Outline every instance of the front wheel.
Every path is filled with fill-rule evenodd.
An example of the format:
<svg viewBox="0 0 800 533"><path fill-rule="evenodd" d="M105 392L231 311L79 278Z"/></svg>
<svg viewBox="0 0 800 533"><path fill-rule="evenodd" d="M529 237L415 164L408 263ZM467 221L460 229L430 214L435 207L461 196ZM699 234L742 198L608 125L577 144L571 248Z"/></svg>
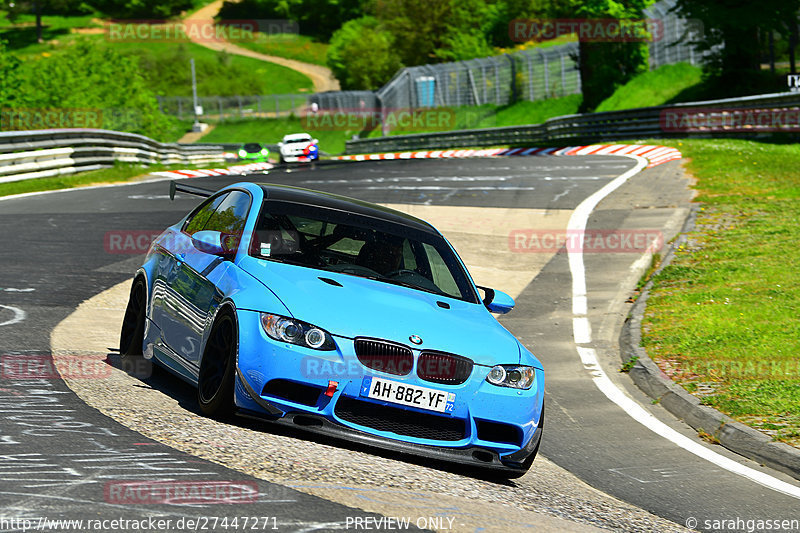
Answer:
<svg viewBox="0 0 800 533"><path fill-rule="evenodd" d="M133 283L131 290L122 325L119 344L121 357L124 359L137 357L142 355L143 349L146 306L146 293L144 281L138 277Z"/></svg>
<svg viewBox="0 0 800 533"><path fill-rule="evenodd" d="M236 332L234 319L227 313L217 319L212 328L201 363L198 380L198 401L200 409L203 414L212 418L223 419L230 417L234 412L234 368L236 344Z"/></svg>

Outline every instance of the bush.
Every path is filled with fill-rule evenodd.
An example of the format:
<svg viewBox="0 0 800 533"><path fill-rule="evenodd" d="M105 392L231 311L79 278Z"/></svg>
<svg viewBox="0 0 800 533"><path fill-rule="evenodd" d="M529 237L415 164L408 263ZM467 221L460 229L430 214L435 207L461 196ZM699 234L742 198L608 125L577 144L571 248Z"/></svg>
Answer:
<svg viewBox="0 0 800 533"><path fill-rule="evenodd" d="M6 42L0 39L0 110L4 108L11 107L20 96L19 83L18 79L19 75L18 71L20 63L19 60L8 51L5 46Z"/></svg>
<svg viewBox="0 0 800 533"><path fill-rule="evenodd" d="M100 47L84 39L62 53L49 58L40 58L23 63L19 71L19 86L24 87L20 101L16 102L16 106L34 109L62 109L97 110L102 113L102 128L137 133L158 139L173 139L179 126L176 120L160 113L155 95L148 90L135 61L107 47Z"/></svg>

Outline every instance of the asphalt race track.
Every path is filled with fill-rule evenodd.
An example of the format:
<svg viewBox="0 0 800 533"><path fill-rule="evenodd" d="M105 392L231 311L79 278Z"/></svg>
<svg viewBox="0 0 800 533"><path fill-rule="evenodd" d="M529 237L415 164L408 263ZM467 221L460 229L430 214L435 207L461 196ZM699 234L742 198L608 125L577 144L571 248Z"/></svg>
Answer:
<svg viewBox="0 0 800 533"><path fill-rule="evenodd" d="M52 370L48 370L51 331L83 301L131 277L140 256L109 253L105 234L135 230L159 231L182 217L199 200L185 195L168 201L168 181L158 181L115 187L67 191L0 201L3 253L0 257L0 413L0 531L23 531L13 520L48 518L141 520L144 515L174 521L162 530L182 530L175 521L217 515L260 517L284 531L347 530L355 517L379 519L378 515L246 475L146 438L83 403ZM500 321L541 358L547 373L547 423L540 454L600 491L683 526L712 531L711 520L800 520L799 501L690 453L634 420L599 391L573 344L571 276L566 254L555 254L517 298L517 308ZM322 164L313 168L279 169L252 179L329 191L373 202L443 206L572 210L594 192L635 165L633 159L613 156L578 156L451 160L425 160ZM620 361L614 350L630 287L636 282L633 254L597 253L585 255L589 315L600 365L616 385L663 423L721 455L797 487L797 481L697 439L696 433L647 399L619 369ZM589 220L589 229L640 229L682 224L687 197L677 161L641 172L599 204ZM131 506L109 494L115 480L173 479L221 483L258 496L242 510L160 504ZM598 507L596 520L548 502L550 514L569 520L563 528L581 522L608 529L648 530L641 525L610 522ZM25 380L8 369L30 360L41 362L45 377ZM537 465L526 476L508 486L487 481L495 492L536 485ZM192 185L216 189L241 177L189 179ZM184 387L177 379L166 378L182 396ZM346 477L347 464L331 465Z"/></svg>

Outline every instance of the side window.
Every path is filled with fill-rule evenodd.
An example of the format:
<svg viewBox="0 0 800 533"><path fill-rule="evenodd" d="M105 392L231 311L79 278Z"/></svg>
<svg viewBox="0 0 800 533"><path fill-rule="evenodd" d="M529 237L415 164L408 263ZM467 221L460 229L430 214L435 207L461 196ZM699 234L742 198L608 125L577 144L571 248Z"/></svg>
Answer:
<svg viewBox="0 0 800 533"><path fill-rule="evenodd" d="M425 243L424 248L431 268L431 272L433 277L433 281L439 289L448 294L457 297L461 294L457 284L444 260L436 249L429 244Z"/></svg>
<svg viewBox="0 0 800 533"><path fill-rule="evenodd" d="M190 235L192 235L197 232L203 230L216 209L220 204L230 194L223 194L208 201L203 205L193 214L192 214L184 225L183 231Z"/></svg>
<svg viewBox="0 0 800 533"><path fill-rule="evenodd" d="M240 191L232 191L227 196L218 206L208 221L203 229L217 231L228 234L240 236L243 231L250 205L250 198L248 194Z"/></svg>
<svg viewBox="0 0 800 533"><path fill-rule="evenodd" d="M417 262L410 241L405 238L403 248L403 261L402 268L409 270L417 271Z"/></svg>

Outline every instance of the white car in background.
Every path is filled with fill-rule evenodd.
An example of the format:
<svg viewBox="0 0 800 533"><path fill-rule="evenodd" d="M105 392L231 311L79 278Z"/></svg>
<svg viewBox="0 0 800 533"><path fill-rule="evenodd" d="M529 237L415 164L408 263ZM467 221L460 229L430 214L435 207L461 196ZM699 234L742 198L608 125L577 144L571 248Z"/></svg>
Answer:
<svg viewBox="0 0 800 533"><path fill-rule="evenodd" d="M310 134L306 133L287 134L283 137L282 141L278 143L279 153L281 162L301 162L314 161L319 159L318 140L313 138Z"/></svg>

